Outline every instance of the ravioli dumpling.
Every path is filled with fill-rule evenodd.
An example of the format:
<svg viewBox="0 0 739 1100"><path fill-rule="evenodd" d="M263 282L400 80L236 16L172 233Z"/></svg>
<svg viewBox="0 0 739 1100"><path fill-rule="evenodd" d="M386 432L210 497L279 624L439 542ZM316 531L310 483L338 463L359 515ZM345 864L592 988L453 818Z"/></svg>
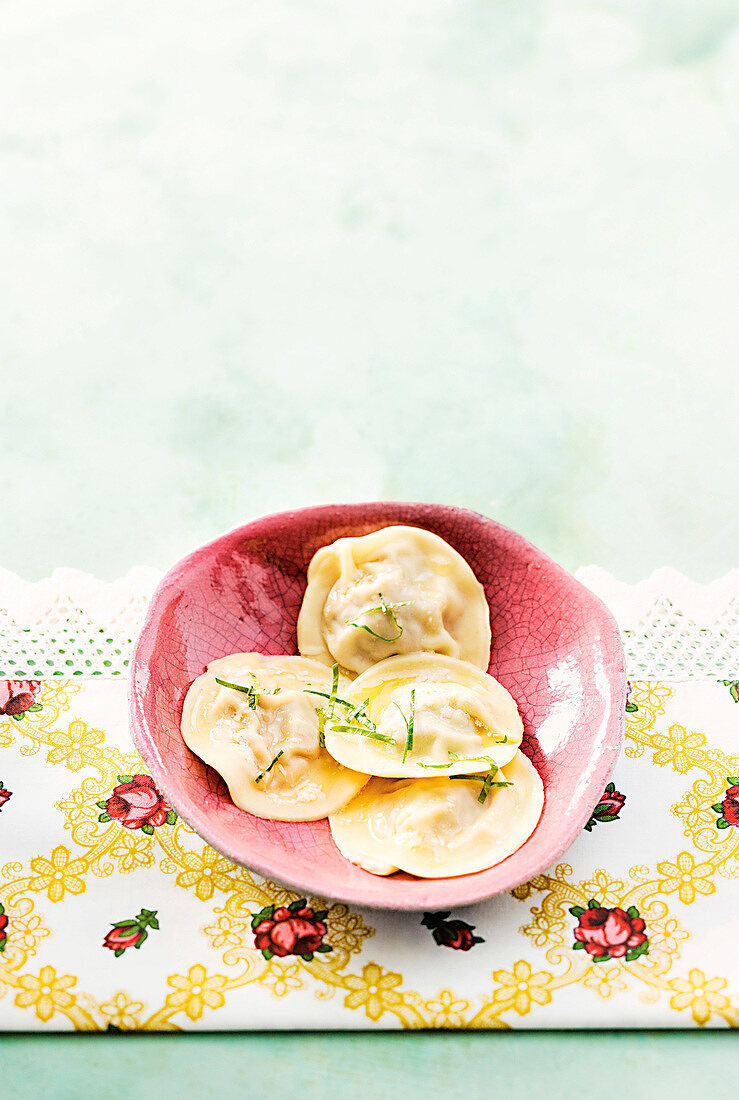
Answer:
<svg viewBox="0 0 739 1100"><path fill-rule="evenodd" d="M308 584L297 623L298 647L302 654L330 665L337 664L352 673L361 673L379 661L396 654L424 651L436 652L468 661L485 670L489 664L491 637L489 610L484 590L464 558L440 537L423 529L406 526L390 526L360 537L342 538L316 551L308 570Z"/></svg>
<svg viewBox="0 0 739 1100"><path fill-rule="evenodd" d="M332 675L322 663L295 656L266 656L256 653L241 653L215 660L190 686L184 702L181 726L182 736L189 748L224 777L235 806L261 817L286 821L309 821L325 817L353 797L369 778L339 764L321 744L318 710L324 700L310 691L332 692Z"/></svg>
<svg viewBox="0 0 739 1100"><path fill-rule="evenodd" d="M389 875L399 869L423 878L443 878L478 872L495 865L520 848L537 826L544 800L542 781L532 763L519 751L503 771L495 776L497 782L511 782L510 786L492 787L481 804L481 778L435 778L431 780L398 780L373 778L354 799L328 818L334 843L345 858L374 874Z"/></svg>
<svg viewBox="0 0 739 1100"><path fill-rule="evenodd" d="M328 751L345 766L379 777L426 777L488 771L493 763L501 768L512 759L523 737L523 724L513 697L497 680L467 662L426 652L390 658L370 668L347 687L340 705L334 708L333 720L326 722L325 740Z"/></svg>

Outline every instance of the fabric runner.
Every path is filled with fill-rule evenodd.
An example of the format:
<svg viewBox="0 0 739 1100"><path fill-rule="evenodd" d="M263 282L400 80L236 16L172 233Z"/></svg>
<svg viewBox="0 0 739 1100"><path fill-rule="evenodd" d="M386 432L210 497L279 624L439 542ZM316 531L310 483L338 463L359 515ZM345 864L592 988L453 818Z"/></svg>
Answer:
<svg viewBox="0 0 739 1100"><path fill-rule="evenodd" d="M83 678L0 682L0 1003L0 1028L9 1029L501 1028L737 1026L739 1020L739 711L739 684L733 681L633 682L627 706L625 745L615 774L582 834L558 864L511 893L457 912L391 914L298 895L234 865L203 843L161 798L132 745L127 726L126 679Z"/></svg>

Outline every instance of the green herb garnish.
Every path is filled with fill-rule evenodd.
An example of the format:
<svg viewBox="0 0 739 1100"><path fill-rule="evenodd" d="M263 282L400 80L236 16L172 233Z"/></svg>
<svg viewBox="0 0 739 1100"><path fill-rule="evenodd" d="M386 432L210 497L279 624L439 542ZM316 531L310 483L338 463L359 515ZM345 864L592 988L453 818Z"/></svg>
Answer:
<svg viewBox="0 0 739 1100"><path fill-rule="evenodd" d="M380 603L378 606L367 609L360 614L363 616L376 612L381 612L389 617L398 634L391 637L384 636L377 633L368 626L355 620L352 621L348 624L355 628L364 630L374 637L387 642L393 642L399 639L403 633L403 627L399 622L395 613L396 609L410 604L414 601L404 601L388 604L384 599L381 593L377 593Z"/></svg>
<svg viewBox="0 0 739 1100"><path fill-rule="evenodd" d="M304 689L305 693L319 696L329 701L329 708L327 716L329 719L333 719L335 706L337 703L345 707L352 706L349 702L338 697L339 669L338 663L335 663L332 668L332 683L331 692L328 693L308 688Z"/></svg>
<svg viewBox="0 0 739 1100"><path fill-rule="evenodd" d="M337 662L332 666L332 683L331 692L329 693L309 688L304 689L306 694L312 694L328 700L328 708L327 719L332 720L335 715L335 706L339 705L349 709L354 709L353 704L346 700L338 696L339 672L339 667Z"/></svg>
<svg viewBox="0 0 739 1100"><path fill-rule="evenodd" d="M280 693L281 689L280 687L270 690L260 689L255 674L249 673L253 682L250 686L241 685L223 680L215 676L216 683L220 685L245 694L249 697L248 704L251 709L255 711L260 696L265 695L275 695Z"/></svg>
<svg viewBox="0 0 739 1100"><path fill-rule="evenodd" d="M318 719L318 729L319 743L320 747L325 747L325 729L326 715L323 708L317 708L316 712Z"/></svg>
<svg viewBox="0 0 739 1100"><path fill-rule="evenodd" d="M376 729L376 725L369 717L367 710L370 701L367 697L365 700L355 706L351 706L346 715L346 722L352 722L357 721L373 729Z"/></svg>
<svg viewBox="0 0 739 1100"><path fill-rule="evenodd" d="M332 681L331 694L329 700L329 718L333 719L337 697L339 678L339 670L338 663L335 663L332 668Z"/></svg>
<svg viewBox="0 0 739 1100"><path fill-rule="evenodd" d="M330 693L308 688L304 689L306 694L313 694L329 701L327 707L315 709L319 719L319 744L325 746L325 734L326 722L334 722L336 705L345 708L344 723L331 725L332 731L361 733L374 739L393 743L393 738L376 734L376 726L367 713L369 698L355 704L338 696L339 667L337 662L332 669L332 688Z"/></svg>
<svg viewBox="0 0 739 1100"><path fill-rule="evenodd" d="M264 777L264 776L270 772L277 762L284 754L284 750L280 750L270 763L267 768L256 776L255 783L259 783Z"/></svg>
<svg viewBox="0 0 739 1100"><path fill-rule="evenodd" d="M490 768L498 770L498 766L494 760L488 755L472 756L460 755L450 751L448 753L452 762L468 761L473 762L480 762L488 764Z"/></svg>
<svg viewBox="0 0 739 1100"><path fill-rule="evenodd" d="M406 727L406 741L402 761L404 764L408 754L412 751L413 746L415 695L415 687L410 694L410 704L409 717L406 718L400 706L396 703L394 704L399 711Z"/></svg>
<svg viewBox="0 0 739 1100"><path fill-rule="evenodd" d="M481 762L486 763L491 767L495 767L497 771L497 766L492 758L488 756L466 756L457 754L451 751L447 751L450 758L449 763L439 764L431 764L419 763L420 767L428 769L447 769L453 766L454 763L461 761Z"/></svg>
<svg viewBox="0 0 739 1100"><path fill-rule="evenodd" d="M388 743L395 744L394 739L390 736L378 733L375 729L369 729L363 725L343 724L332 725L332 731L339 732L354 732L371 739Z"/></svg>
<svg viewBox="0 0 739 1100"><path fill-rule="evenodd" d="M479 803L484 804L492 787L506 787L512 785L512 781L501 781L493 782L495 775L499 769L494 764L485 775L473 774L469 774L450 776L449 780L469 780L482 782L482 787L477 799Z"/></svg>
<svg viewBox="0 0 739 1100"><path fill-rule="evenodd" d="M326 692L305 688L304 693L318 696L327 700L332 700L337 704L349 708L353 706L350 702L339 697Z"/></svg>

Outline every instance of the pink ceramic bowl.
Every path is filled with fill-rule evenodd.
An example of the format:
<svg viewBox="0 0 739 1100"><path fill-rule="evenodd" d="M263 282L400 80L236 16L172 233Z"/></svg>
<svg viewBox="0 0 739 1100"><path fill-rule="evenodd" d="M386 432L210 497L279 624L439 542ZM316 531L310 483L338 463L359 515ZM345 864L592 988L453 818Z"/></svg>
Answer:
<svg viewBox="0 0 739 1100"><path fill-rule="evenodd" d="M475 902L520 884L555 861L579 833L601 795L617 759L623 731L626 688L623 655L616 624L604 604L554 562L516 533L481 515L459 508L417 503L368 503L317 507L263 517L222 536L190 554L167 573L152 598L132 659L130 711L134 739L154 778L179 813L212 846L236 862L311 894L368 906L412 910L449 908ZM342 536L361 535L390 524L416 525L437 533L465 557L484 586L491 611L493 639L490 671L514 695L526 727L522 749L532 759L544 780L545 804L536 831L517 852L490 870L450 879L422 880L401 873L388 878L375 876L347 862L333 845L327 821L288 824L260 819L235 808L221 777L187 749L179 732L182 703L188 686L212 660L237 651L260 651L266 654L296 653L296 622L305 587L307 566L316 550Z"/></svg>

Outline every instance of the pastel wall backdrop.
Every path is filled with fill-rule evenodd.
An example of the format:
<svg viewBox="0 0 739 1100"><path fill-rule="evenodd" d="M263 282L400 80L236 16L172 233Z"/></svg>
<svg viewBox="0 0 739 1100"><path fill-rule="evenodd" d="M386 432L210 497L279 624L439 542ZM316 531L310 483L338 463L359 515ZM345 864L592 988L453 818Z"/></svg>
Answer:
<svg viewBox="0 0 739 1100"><path fill-rule="evenodd" d="M264 511L336 500L417 499L468 505L514 526L570 568L592 560L633 581L666 562L707 581L734 565L739 526L734 481L738 463L735 299L739 275L739 3L735 0L591 0L410 0L336 4L318 0L190 0L169 4L37 0L5 12L0 67L5 112L0 136L3 413L0 446L4 495L0 563L34 579L65 563L111 578L138 562L164 568L192 546Z"/></svg>

